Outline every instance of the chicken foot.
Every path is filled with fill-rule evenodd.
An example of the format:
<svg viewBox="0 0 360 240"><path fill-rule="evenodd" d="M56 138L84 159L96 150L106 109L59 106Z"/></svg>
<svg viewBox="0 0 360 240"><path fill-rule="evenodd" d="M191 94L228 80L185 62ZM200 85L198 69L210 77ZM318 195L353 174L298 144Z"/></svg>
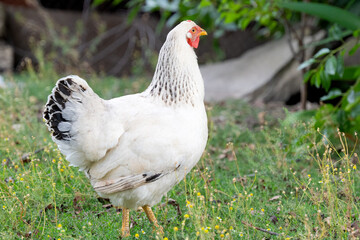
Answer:
<svg viewBox="0 0 360 240"><path fill-rule="evenodd" d="M151 223L153 223L155 227L159 229L159 233L163 235L164 234L163 229L158 223L158 222L150 206L146 205L142 207L147 216L147 217Z"/></svg>
<svg viewBox="0 0 360 240"><path fill-rule="evenodd" d="M126 208L122 208L122 230L121 228L122 233L122 237L124 238L130 236L129 218L129 214L130 210Z"/></svg>

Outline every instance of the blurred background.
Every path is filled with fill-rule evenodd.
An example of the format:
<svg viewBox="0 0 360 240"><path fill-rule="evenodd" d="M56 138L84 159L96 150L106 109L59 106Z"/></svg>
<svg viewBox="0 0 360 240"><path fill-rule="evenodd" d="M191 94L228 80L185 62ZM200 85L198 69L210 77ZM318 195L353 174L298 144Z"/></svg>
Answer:
<svg viewBox="0 0 360 240"><path fill-rule="evenodd" d="M281 1L256 0L252 1L204 0L200 1L136 0L0 0L0 71L4 74L17 74L29 71L39 72L54 71L60 76L75 74L86 76L144 77L150 80L156 64L158 52L162 45L168 32L182 20L192 19L210 34L202 38L197 53L201 71L205 82L206 102L220 102L230 99L242 99L256 105L275 103L279 106L293 106L295 110L316 109L312 114L323 112L321 116L331 115L339 123L352 121L346 129L353 129L360 124L360 86L359 82L360 70L359 32L360 26L360 2L355 0ZM3 76L0 80L0 87L5 85Z"/></svg>

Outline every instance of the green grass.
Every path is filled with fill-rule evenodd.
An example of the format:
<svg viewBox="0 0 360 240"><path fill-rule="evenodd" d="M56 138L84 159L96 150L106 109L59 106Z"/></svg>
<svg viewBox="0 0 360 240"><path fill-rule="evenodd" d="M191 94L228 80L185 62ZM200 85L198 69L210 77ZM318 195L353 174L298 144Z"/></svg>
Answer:
<svg viewBox="0 0 360 240"><path fill-rule="evenodd" d="M355 224L359 219L359 172L356 168L359 162L356 136L345 137L340 132L337 139L332 139L334 147L320 131L314 130L312 121L297 122L288 117L286 121L279 120L265 109L257 109L240 101L229 101L222 104L208 106L209 126L209 138L207 148L198 164L185 179L170 192L153 210L165 232L159 239L247 239L351 239L358 237L359 223ZM42 120L42 108L58 76L51 74L39 75L31 71L26 74L6 77L11 87L0 90L0 157L2 162L0 170L0 239L114 239L119 238L121 225L121 214L98 198L85 176L74 167L70 167L53 142ZM148 85L147 78L124 79L92 77L88 83L102 98L108 98L140 91ZM143 212L131 211L131 239L156 239L156 234ZM44 150L32 155L27 161L21 161L21 156L43 148ZM174 205L166 204L168 199L174 199L181 210L180 215ZM264 229L269 232L264 232L252 227ZM279 235L270 235L274 232Z"/></svg>

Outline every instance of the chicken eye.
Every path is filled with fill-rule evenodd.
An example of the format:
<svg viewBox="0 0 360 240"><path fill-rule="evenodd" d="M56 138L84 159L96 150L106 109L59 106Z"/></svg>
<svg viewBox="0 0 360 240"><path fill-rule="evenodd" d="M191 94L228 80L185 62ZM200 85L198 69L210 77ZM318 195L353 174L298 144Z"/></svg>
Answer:
<svg viewBox="0 0 360 240"><path fill-rule="evenodd" d="M195 31L195 29L192 29L193 34Z"/></svg>

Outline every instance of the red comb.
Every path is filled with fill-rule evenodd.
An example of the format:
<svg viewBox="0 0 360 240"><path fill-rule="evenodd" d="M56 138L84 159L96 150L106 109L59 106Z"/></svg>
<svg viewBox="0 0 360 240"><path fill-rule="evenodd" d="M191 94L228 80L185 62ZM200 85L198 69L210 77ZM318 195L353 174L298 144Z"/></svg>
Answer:
<svg viewBox="0 0 360 240"><path fill-rule="evenodd" d="M191 22L191 20L187 20L187 22Z"/></svg>

